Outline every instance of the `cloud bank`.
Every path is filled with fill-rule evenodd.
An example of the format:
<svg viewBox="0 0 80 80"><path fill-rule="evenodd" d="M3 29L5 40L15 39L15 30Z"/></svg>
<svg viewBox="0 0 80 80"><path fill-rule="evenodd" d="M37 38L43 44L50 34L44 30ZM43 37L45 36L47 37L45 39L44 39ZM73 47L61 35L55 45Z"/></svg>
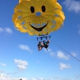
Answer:
<svg viewBox="0 0 80 80"><path fill-rule="evenodd" d="M6 66L6 64L2 63L0 63L0 65L4 66L5 68Z"/></svg>
<svg viewBox="0 0 80 80"><path fill-rule="evenodd" d="M28 45L21 44L20 46L19 44L19 48L23 50L28 50L26 51L32 52L32 51Z"/></svg>
<svg viewBox="0 0 80 80"><path fill-rule="evenodd" d="M0 26L0 33L4 32L7 33L12 34L12 30L8 27L2 28Z"/></svg>
<svg viewBox="0 0 80 80"><path fill-rule="evenodd" d="M27 61L15 59L14 61L17 66L19 70L26 70L28 65L28 62Z"/></svg>
<svg viewBox="0 0 80 80"><path fill-rule="evenodd" d="M57 57L61 59L68 60L69 60L69 55L65 55L63 52L59 51L57 51Z"/></svg>
<svg viewBox="0 0 80 80"><path fill-rule="evenodd" d="M63 3L69 11L74 11L72 12L79 13L80 11L80 1L74 0L65 0Z"/></svg>
<svg viewBox="0 0 80 80"><path fill-rule="evenodd" d="M60 63L60 68L61 70L69 68L70 68L72 67L68 64L62 63Z"/></svg>

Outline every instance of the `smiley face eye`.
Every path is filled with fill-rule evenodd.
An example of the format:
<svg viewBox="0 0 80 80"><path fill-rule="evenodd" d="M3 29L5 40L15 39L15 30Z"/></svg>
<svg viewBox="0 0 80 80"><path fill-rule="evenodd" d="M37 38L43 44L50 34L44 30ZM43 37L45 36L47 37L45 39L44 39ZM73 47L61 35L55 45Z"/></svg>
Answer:
<svg viewBox="0 0 80 80"><path fill-rule="evenodd" d="M43 12L47 11L46 10L45 6L44 5L41 7L42 11Z"/></svg>
<svg viewBox="0 0 80 80"><path fill-rule="evenodd" d="M33 14L35 11L34 7L32 6L31 5L30 10Z"/></svg>

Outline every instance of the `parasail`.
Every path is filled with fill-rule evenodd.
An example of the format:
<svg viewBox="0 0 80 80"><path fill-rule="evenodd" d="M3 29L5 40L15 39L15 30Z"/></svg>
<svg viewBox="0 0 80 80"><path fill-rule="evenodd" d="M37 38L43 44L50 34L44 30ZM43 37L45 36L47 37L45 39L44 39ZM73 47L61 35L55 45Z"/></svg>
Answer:
<svg viewBox="0 0 80 80"><path fill-rule="evenodd" d="M19 0L19 5L18 3L14 9L14 13L12 17L12 19L16 29L20 31L20 32L27 33L30 35L38 35L36 36L43 35L50 34L50 33L55 31L61 28L64 22L65 18L64 11L63 13L61 5L56 1L58 0Z"/></svg>

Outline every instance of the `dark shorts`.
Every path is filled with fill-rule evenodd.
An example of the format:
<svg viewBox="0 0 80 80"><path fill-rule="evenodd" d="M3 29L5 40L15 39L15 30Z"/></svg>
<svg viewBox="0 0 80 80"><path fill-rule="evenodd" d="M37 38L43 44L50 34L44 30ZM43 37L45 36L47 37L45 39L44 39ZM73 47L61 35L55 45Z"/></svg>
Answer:
<svg viewBox="0 0 80 80"><path fill-rule="evenodd" d="M43 46L46 48L48 48L48 45Z"/></svg>

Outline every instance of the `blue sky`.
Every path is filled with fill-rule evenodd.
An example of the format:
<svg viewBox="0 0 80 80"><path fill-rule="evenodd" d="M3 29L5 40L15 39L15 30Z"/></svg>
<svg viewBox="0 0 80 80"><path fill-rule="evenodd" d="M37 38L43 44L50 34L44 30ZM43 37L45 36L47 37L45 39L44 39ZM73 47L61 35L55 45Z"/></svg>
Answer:
<svg viewBox="0 0 80 80"><path fill-rule="evenodd" d="M67 53L62 49L55 44L56 43L66 50L71 54L80 60L80 1L78 0L59 0L57 1L61 4L63 12L65 13L66 18L64 22L64 26L60 29L50 34L51 36L49 48L48 52L44 49L41 50L43 51L38 51L37 47L37 43L36 36L29 36L27 33L25 34L18 31L14 28L14 25L12 21L12 16L14 12L14 7L18 4L18 0L0 0L0 80L13 80L21 78L23 78L23 80L80 80L80 62L75 59Z"/></svg>

